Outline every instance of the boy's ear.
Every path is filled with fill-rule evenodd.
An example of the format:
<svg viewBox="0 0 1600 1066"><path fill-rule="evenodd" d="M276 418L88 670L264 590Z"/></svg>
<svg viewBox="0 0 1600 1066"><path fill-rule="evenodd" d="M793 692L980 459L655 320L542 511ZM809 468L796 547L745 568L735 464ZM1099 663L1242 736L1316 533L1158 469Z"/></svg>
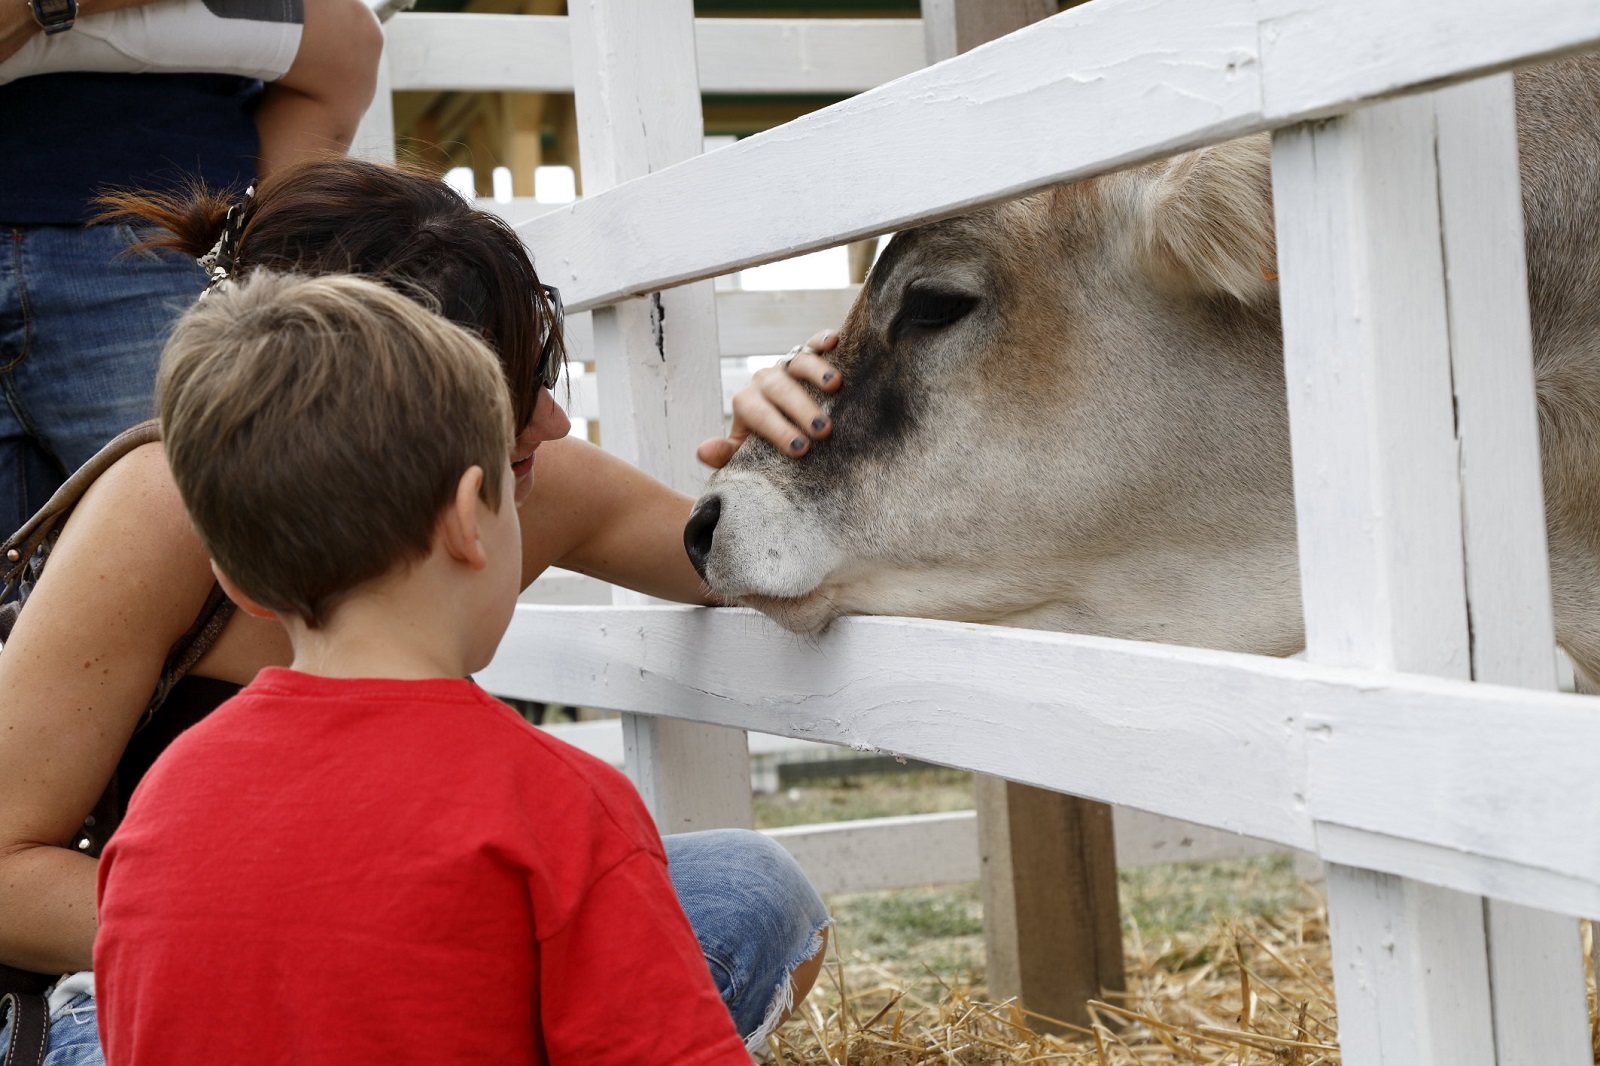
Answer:
<svg viewBox="0 0 1600 1066"><path fill-rule="evenodd" d="M488 558L482 542L478 516L478 507L485 474L481 467L474 465L465 471L458 482L454 495L441 514L436 535L441 545L451 558L473 569L482 569L487 566Z"/></svg>
<svg viewBox="0 0 1600 1066"><path fill-rule="evenodd" d="M219 568L215 560L211 560L211 568L216 579L229 598L242 610L249 615L260 618L277 619L278 613L263 606L241 591L226 573Z"/></svg>

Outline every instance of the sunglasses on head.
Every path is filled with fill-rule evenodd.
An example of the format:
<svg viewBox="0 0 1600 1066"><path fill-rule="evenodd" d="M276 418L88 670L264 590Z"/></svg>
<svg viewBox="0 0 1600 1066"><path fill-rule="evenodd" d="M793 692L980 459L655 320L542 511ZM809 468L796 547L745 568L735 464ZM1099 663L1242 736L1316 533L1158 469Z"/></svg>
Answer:
<svg viewBox="0 0 1600 1066"><path fill-rule="evenodd" d="M548 323L541 346L536 372L538 385L553 390L560 377L562 366L562 345L560 340L564 325L564 308L559 290L552 286L541 284L540 288L553 314L553 321Z"/></svg>

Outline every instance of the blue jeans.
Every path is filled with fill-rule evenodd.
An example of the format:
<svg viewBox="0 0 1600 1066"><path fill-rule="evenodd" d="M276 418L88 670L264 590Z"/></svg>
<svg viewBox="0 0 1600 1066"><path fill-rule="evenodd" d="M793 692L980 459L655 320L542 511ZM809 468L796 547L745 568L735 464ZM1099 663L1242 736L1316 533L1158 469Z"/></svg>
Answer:
<svg viewBox="0 0 1600 1066"><path fill-rule="evenodd" d="M44 1066L105 1066L98 1033L96 1003L91 995L84 993L73 997L63 1008L52 1013L49 1030L47 1051L44 1060ZM0 1055L8 1045L11 1021L9 1017L0 1026Z"/></svg>
<svg viewBox="0 0 1600 1066"><path fill-rule="evenodd" d="M715 830L664 837L671 880L700 942L716 986L747 1046L759 1050L780 1014L790 1007L789 972L816 953L829 920L824 904L791 856L779 845L760 833L741 830ZM80 996L52 1017L46 1066L103 1066L92 997ZM6 1048L10 1020L0 1026L0 1049Z"/></svg>
<svg viewBox="0 0 1600 1066"><path fill-rule="evenodd" d="M174 322L204 287L204 273L187 257L151 252L127 252L134 233L126 226L0 226L0 435L0 539L5 538L45 502L61 481L121 430L153 416L153 388L160 352Z"/></svg>
<svg viewBox="0 0 1600 1066"><path fill-rule="evenodd" d="M752 1050L761 1050L774 1025L791 1006L790 971L819 951L823 932L830 921L824 903L790 854L768 836L748 830L712 830L664 837L671 880L705 955L714 980L741 1036Z"/></svg>

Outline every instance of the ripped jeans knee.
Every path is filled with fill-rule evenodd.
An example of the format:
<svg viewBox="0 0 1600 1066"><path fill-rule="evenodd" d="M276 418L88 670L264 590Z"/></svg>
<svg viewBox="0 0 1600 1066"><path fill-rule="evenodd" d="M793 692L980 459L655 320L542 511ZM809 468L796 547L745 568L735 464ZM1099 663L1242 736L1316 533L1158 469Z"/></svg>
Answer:
<svg viewBox="0 0 1600 1066"><path fill-rule="evenodd" d="M821 949L823 933L830 921L824 903L787 850L763 834L746 830L712 830L664 837L671 880L703 950L719 992L747 1046L756 1051L792 1005L791 971Z"/></svg>

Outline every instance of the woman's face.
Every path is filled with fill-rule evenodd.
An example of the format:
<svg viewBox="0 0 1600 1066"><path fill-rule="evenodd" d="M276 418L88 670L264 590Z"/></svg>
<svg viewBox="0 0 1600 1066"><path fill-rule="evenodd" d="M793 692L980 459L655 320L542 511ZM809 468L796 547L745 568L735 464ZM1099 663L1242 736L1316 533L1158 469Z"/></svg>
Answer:
<svg viewBox="0 0 1600 1066"><path fill-rule="evenodd" d="M510 456L514 480L514 501L518 507L526 500L533 488L534 453L542 443L564 437L569 433L571 426L567 416L547 389L541 388L535 406L533 418L521 431L514 442Z"/></svg>

